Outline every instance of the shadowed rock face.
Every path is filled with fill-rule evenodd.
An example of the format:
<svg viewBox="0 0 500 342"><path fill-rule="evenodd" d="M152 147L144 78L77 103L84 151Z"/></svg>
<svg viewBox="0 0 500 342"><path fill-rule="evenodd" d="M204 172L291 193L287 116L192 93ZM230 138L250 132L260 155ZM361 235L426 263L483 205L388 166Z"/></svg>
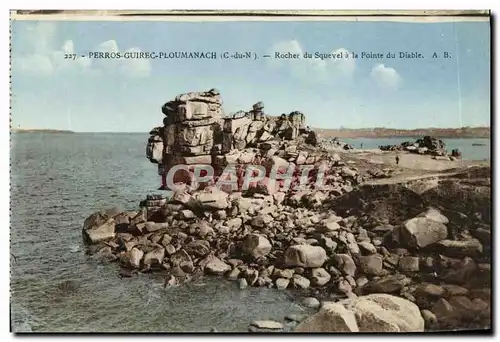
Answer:
<svg viewBox="0 0 500 342"><path fill-rule="evenodd" d="M342 216L348 216L352 215L359 216L366 214L374 224L380 224L384 223L397 224L407 219L415 216L425 210L426 206L425 200L420 196L411 190L400 184L384 184L382 185L365 185L351 192L327 202L327 206L335 211Z"/></svg>
<svg viewBox="0 0 500 342"><path fill-rule="evenodd" d="M411 332L420 332L424 331L424 321L416 305L405 299L386 294L372 294L351 300L347 300L337 303L327 303L315 314L298 325L295 331L298 332Z"/></svg>
<svg viewBox="0 0 500 342"><path fill-rule="evenodd" d="M448 179L440 182L437 187L431 189L423 193L422 197L426 202L439 205L446 209L462 213L478 221L491 224L491 186L478 183L467 179Z"/></svg>
<svg viewBox="0 0 500 342"><path fill-rule="evenodd" d="M402 181L395 184L363 185L351 192L325 202L329 208L333 209L342 216L357 215L367 215L374 223L378 221L384 223L397 224L404 220L414 217L428 207L435 207L450 214L451 225L461 225L466 221L472 221L487 224L491 224L491 197L490 168L482 167L480 168L472 168L450 176L445 175L427 179L414 181Z"/></svg>

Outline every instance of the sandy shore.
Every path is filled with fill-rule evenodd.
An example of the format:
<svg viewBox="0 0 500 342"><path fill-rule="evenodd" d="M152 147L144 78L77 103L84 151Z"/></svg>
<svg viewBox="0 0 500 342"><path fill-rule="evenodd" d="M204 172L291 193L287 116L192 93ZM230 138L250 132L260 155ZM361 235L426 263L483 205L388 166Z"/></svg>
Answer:
<svg viewBox="0 0 500 342"><path fill-rule="evenodd" d="M401 170L406 169L428 171L443 171L453 169L458 169L475 165L480 165L489 166L491 162L487 161L464 160L460 159L454 161L446 160L440 160L432 159L432 156L428 155L419 155L406 152L384 151L376 149L366 149L344 150L338 149L333 152L341 153L345 156L349 155L352 159L362 161L382 167L387 167ZM399 155L400 160L398 166L396 163L396 155Z"/></svg>

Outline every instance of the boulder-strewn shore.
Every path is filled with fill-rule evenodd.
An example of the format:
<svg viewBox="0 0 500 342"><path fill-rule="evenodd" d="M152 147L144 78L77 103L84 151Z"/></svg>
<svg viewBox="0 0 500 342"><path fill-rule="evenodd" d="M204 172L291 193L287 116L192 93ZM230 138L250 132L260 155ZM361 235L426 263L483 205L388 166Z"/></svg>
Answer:
<svg viewBox="0 0 500 342"><path fill-rule="evenodd" d="M120 264L122 277L130 277L139 272L163 272L166 286L174 286L206 276L218 276L236 282L240 290L250 286L289 290L306 297L303 306L320 309L317 313L302 321L294 330L299 332L416 331L444 329L486 328L490 327L491 231L491 189L489 168L469 168L428 178L392 178L395 165L380 168L349 154L353 148L336 140L321 140L317 133L305 126L305 116L299 111L273 118L264 114L262 102L255 104L250 112L222 119L222 102L219 92L213 89L208 92L182 94L164 105L164 126L152 131L147 149L147 157L166 171L187 163L186 172L168 185L173 196L150 195L140 203L138 210L124 211L114 208L93 213L85 220L82 233L90 254L99 259ZM283 323L263 320L252 323L251 330L281 330ZM245 185L245 173L250 167L262 169L262 177ZM196 169L202 164L215 174L201 182L196 181ZM236 183L220 185L228 165L234 167ZM431 151L443 151L444 145L434 139L423 138L422 143L431 146ZM333 154L331 146L344 152Z"/></svg>
<svg viewBox="0 0 500 342"><path fill-rule="evenodd" d="M379 146L380 150L385 151L404 151L412 153L421 154L426 154L434 156L435 160L438 157L444 157L450 160L454 160L457 158L461 158L461 153L458 149L454 149L451 151L451 155L448 155L445 144L442 140L429 136L425 136L422 138L418 139L414 142L408 141L403 142L399 145L387 145Z"/></svg>

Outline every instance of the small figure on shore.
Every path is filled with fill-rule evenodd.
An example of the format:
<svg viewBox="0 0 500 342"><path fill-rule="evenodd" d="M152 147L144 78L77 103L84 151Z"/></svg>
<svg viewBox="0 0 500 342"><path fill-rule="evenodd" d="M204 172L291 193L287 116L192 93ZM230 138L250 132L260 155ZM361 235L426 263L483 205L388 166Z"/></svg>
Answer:
<svg viewBox="0 0 500 342"><path fill-rule="evenodd" d="M360 146L361 149L363 149L363 143L361 143Z"/></svg>
<svg viewBox="0 0 500 342"><path fill-rule="evenodd" d="M395 159L396 161L396 165L400 164L399 163L399 159L400 161L399 155L396 155Z"/></svg>

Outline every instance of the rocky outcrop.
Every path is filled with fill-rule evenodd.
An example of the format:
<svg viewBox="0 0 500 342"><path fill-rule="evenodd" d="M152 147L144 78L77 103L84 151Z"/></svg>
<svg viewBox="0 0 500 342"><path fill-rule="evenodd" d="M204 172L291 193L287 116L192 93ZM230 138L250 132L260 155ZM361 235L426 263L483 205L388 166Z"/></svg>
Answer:
<svg viewBox="0 0 500 342"><path fill-rule="evenodd" d="M424 320L417 305L403 298L385 294L372 294L370 295L350 299L337 303L332 303L324 304L322 308L315 314L298 325L294 331L299 332L414 332L424 332Z"/></svg>
<svg viewBox="0 0 500 342"><path fill-rule="evenodd" d="M434 137L429 136L425 136L420 139L418 139L414 142L406 141L398 145L387 145L379 146L379 149L383 151L406 151L411 153L422 154L427 154L435 156L446 156L447 154L445 143L441 140ZM452 158L460 158L462 153L457 149L452 150Z"/></svg>
<svg viewBox="0 0 500 342"><path fill-rule="evenodd" d="M334 138L328 139L322 139L319 145L320 147L325 149L328 150L339 150L337 149L346 150L351 150L355 147L347 143L340 141L339 138L335 137Z"/></svg>
<svg viewBox="0 0 500 342"><path fill-rule="evenodd" d="M288 145L287 141L293 144L302 143L316 147L319 143L318 134L305 126L305 117L303 113L296 111L276 117L264 114L264 102L255 103L249 112L240 111L231 116L225 116L222 106L223 102L220 93L215 88L205 92L193 92L179 95L173 100L167 102L162 106L162 111L165 116L162 126L154 128L151 132L146 148L146 157L153 163L158 164L160 174L167 174L179 165L187 166L175 172L172 177L173 184L177 182L192 184L196 165L211 165L214 170L214 177L220 177L223 172L222 166L230 161L223 157L233 151L241 151L247 149L246 153L240 155L232 160L232 164L247 164L254 161L256 156L254 148L260 150L262 156L269 157ZM306 164L313 164L310 159Z"/></svg>
<svg viewBox="0 0 500 342"><path fill-rule="evenodd" d="M360 212L355 216L347 216L323 207L310 207L303 201L290 201L296 193L286 193L284 199L259 193L221 193L212 190L191 192L187 189L181 193L175 193L169 201L154 197L142 203L143 207L137 214L125 212L110 217L100 212L92 215L85 222L84 231L91 231L96 227L107 226L106 240L94 239L87 240L95 254L101 251L108 261L119 260L122 267L138 270L142 272L162 269L176 278L176 283L188 280L198 274L220 275L236 281L245 282L245 286L261 286L312 291L344 297L382 293L401 296L415 303L421 295L417 287L424 279L451 285L482 287L476 279L486 279L483 273L488 271L487 256L480 240L462 234L459 241L450 236L447 227L454 221L435 207L412 212L413 217L394 225L371 222ZM438 294L428 298L421 308L432 310L431 304L446 295ZM117 217L131 217L128 221L121 218L118 225ZM426 222L420 226L407 222ZM114 221L114 230L108 227ZM155 206L160 203L165 203L159 208ZM345 172L345 177L353 177Z"/></svg>
<svg viewBox="0 0 500 342"><path fill-rule="evenodd" d="M461 214L440 205L453 205L448 197L432 197L434 206L430 207L425 192L418 194L403 185L364 186L342 194L328 193L328 198L315 204L311 200L319 191L313 189L270 194L256 191L226 193L210 187L203 190L180 189L168 200L156 195L141 202L139 211L104 211L92 214L84 223L83 234L91 253L106 263L118 260L122 268L142 272L160 270L167 273L166 285L176 285L204 274L224 277L238 283L238 287L273 287L279 290L289 289L308 296L313 295L326 299L353 298L383 293L413 302L424 312L425 329L438 329L468 322L475 327L487 321L490 310L488 297L482 291L488 289L491 271L488 236L490 228L482 215ZM335 159L330 170L337 182L344 182L357 177ZM384 331L404 330L407 323L389 323L389 314L377 318L377 326ZM327 329L350 329L344 312L338 314L336 326ZM472 310L475 306L486 308L480 313ZM476 312L480 320L470 316L467 312ZM383 304L365 303L370 308ZM271 159L271 163L282 163L281 159ZM358 330L370 329L357 324ZM465 295L466 299L450 299Z"/></svg>
<svg viewBox="0 0 500 342"><path fill-rule="evenodd" d="M327 259L326 251L321 247L317 246L305 245L293 245L288 248L285 252L284 256L285 260L285 265L289 267L299 266L300 267L310 268L321 267Z"/></svg>

